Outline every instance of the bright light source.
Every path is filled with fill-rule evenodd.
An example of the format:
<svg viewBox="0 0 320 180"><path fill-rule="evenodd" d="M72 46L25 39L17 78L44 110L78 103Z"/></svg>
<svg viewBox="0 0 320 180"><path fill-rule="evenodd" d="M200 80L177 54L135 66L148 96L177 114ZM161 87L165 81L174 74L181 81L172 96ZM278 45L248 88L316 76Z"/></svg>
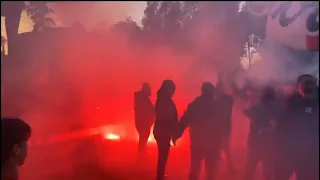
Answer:
<svg viewBox="0 0 320 180"><path fill-rule="evenodd" d="M110 140L119 140L120 138L120 136L116 134L110 133L106 134L104 136L105 139Z"/></svg>
<svg viewBox="0 0 320 180"><path fill-rule="evenodd" d="M154 135L150 135L148 139L148 142L151 143L155 143L156 142L153 136Z"/></svg>
<svg viewBox="0 0 320 180"><path fill-rule="evenodd" d="M156 140L155 140L153 135L150 135L148 139L148 143L156 143ZM171 140L170 144L173 146L173 142Z"/></svg>

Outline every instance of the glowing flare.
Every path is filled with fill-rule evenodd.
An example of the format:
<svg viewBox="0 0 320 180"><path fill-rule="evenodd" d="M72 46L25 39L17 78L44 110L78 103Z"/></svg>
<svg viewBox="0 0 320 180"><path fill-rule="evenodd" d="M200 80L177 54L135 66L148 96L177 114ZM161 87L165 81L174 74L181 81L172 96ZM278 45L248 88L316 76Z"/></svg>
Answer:
<svg viewBox="0 0 320 180"><path fill-rule="evenodd" d="M149 136L148 141L148 142L153 143L155 143L155 140L153 136Z"/></svg>
<svg viewBox="0 0 320 180"><path fill-rule="evenodd" d="M148 142L149 143L156 143L155 139L154 138L152 134L150 137L149 135ZM174 145L172 141L170 143L172 147Z"/></svg>
<svg viewBox="0 0 320 180"><path fill-rule="evenodd" d="M120 138L120 136L116 134L110 133L107 134L106 133L104 137L109 140L119 140Z"/></svg>

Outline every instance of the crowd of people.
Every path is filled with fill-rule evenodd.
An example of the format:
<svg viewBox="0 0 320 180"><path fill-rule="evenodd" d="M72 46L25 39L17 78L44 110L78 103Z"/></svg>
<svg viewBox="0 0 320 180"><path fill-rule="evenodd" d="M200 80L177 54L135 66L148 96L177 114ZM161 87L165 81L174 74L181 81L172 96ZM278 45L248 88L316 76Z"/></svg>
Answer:
<svg viewBox="0 0 320 180"><path fill-rule="evenodd" d="M244 113L250 120L250 124L247 142L247 159L243 180L253 180L256 167L261 160L265 180L289 180L292 174L296 174L296 180L319 180L319 89L316 77L308 74L303 74L297 78L296 88L290 92L285 87L283 93L277 93L272 86L267 86L259 90L251 86L245 87L247 106L243 109ZM135 93L134 103L135 123L139 136L139 154L141 159L145 157L147 141L152 127L154 125L153 133L158 146L157 174L156 180L165 180L165 170L172 142L175 146L177 140L182 137L185 129L189 127L190 141L190 161L189 180L198 180L203 160L206 172L206 180L214 180L222 150L226 153L228 166L230 174L235 171L230 151L230 141L232 122L231 117L234 100L237 91L232 84L219 82L216 87L210 82L203 83L201 90L201 95L193 100L179 119L175 103L172 98L175 92L176 86L172 80L165 80L158 91L156 102L154 106L149 98L151 94L151 87L147 83L143 85L141 90Z"/></svg>
<svg viewBox="0 0 320 180"><path fill-rule="evenodd" d="M244 109L244 113L250 120L250 126L248 136L248 150L244 180L253 180L258 161L263 163L264 180L289 180L292 174L296 174L296 180L319 180L319 89L316 77L305 74L298 77L296 88L290 94L284 93L279 96L271 85L259 90L252 87L246 87L247 105ZM226 154L230 174L235 171L230 151L230 141L232 122L231 117L235 94L235 89L232 84L219 82L216 87L210 82L203 83L200 96L196 97L188 106L186 110L179 119L175 103L172 99L176 88L175 83L171 80L165 80L157 92L157 99L154 106L150 100L151 88L149 84L145 83L140 91L136 92L134 96L135 125L139 135L139 152L141 160L145 157L148 138L151 132L151 127L155 126L153 132L158 147L157 180L164 180L166 166L169 155L171 144L175 145L178 139L182 137L186 128L190 127L190 161L189 180L198 180L202 163L204 161L207 180L214 180L222 150ZM18 180L18 168L23 164L27 154L28 140L31 135L31 127L21 119L15 118L1 118L1 180ZM255 99L253 93L260 92L259 98Z"/></svg>

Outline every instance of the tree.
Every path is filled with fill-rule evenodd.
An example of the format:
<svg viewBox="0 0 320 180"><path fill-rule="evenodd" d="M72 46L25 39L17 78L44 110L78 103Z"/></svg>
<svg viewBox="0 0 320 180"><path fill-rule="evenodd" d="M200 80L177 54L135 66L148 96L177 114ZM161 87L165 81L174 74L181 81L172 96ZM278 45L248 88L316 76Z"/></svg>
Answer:
<svg viewBox="0 0 320 180"><path fill-rule="evenodd" d="M17 35L20 22L21 14L23 10L24 10L26 6L24 2L25 1L1 1L1 16L5 17L5 23L7 36L8 54L10 54L9 51L10 49L10 51L14 50L14 43Z"/></svg>
<svg viewBox="0 0 320 180"><path fill-rule="evenodd" d="M20 21L22 11L27 10L28 14L36 25L35 24L36 29L50 25L53 25L54 21L48 17L46 16L49 14L54 12L47 6L47 2L45 1L36 2L34 1L30 2L24 1L1 1L1 16L5 17L5 21L7 36L8 54L12 54L8 52L10 51L14 51L14 48L15 40L18 34L18 32Z"/></svg>
<svg viewBox="0 0 320 180"><path fill-rule="evenodd" d="M50 8L46 2L40 1L31 1L26 3L27 4L26 9L27 13L30 17L34 24L34 28L33 31L37 31L38 32L42 30L44 28L51 27L56 25L55 22L52 17L48 17L55 12Z"/></svg>
<svg viewBox="0 0 320 180"><path fill-rule="evenodd" d="M147 5L144 11L144 16L142 20L143 30L151 32L151 31L155 32L161 29L161 18L158 13L160 5L160 1L147 1Z"/></svg>
<svg viewBox="0 0 320 180"><path fill-rule="evenodd" d="M144 16L142 20L143 30L147 35L153 37L148 37L148 39L153 39L153 42L158 43L160 42L173 45L176 44L184 44L179 42L183 41L182 40L184 35L183 31L189 27L187 26L193 23L188 23L196 13L198 9L199 2L191 1L148 1L147 6L144 12Z"/></svg>
<svg viewBox="0 0 320 180"><path fill-rule="evenodd" d="M194 4L190 4L193 10L191 17L185 21L185 27L188 35L186 38L191 37L188 41L192 46L188 47L201 59L203 59L202 63L206 66L211 66L212 69L218 72L221 76L228 77L241 65L240 60L243 50L243 45L246 41L244 27L238 13L240 1L226 2L216 2L201 2Z"/></svg>
<svg viewBox="0 0 320 180"><path fill-rule="evenodd" d="M125 35L127 39L135 41L136 40L141 40L142 29L139 27L135 21L134 22L130 16L123 21L116 22L110 29L110 32L113 33Z"/></svg>

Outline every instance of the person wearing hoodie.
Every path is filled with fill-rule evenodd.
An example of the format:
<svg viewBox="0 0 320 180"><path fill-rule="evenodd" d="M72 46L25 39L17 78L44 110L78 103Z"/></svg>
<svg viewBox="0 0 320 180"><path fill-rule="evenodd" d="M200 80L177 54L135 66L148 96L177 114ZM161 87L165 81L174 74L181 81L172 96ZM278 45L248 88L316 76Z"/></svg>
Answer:
<svg viewBox="0 0 320 180"><path fill-rule="evenodd" d="M276 120L275 109L275 92L272 86L267 86L263 89L261 99L257 103L253 104L249 107L244 110L244 114L250 119L249 131L247 143L248 147L247 159L244 180L254 180L254 173L259 162L260 162L261 160L264 174L264 180L271 180L273 177L273 159L274 135L274 121Z"/></svg>
<svg viewBox="0 0 320 180"><path fill-rule="evenodd" d="M223 123L220 119L216 118L215 105L214 96L215 88L213 84L208 82L204 82L201 88L201 95L188 105L187 109L182 116L178 124L173 140L174 144L183 134L184 130L188 127L190 128L189 134L190 134L191 149L190 152L190 163L189 180L198 180L201 168L202 161L204 160L206 173L206 180L213 180L217 167L221 150L221 146L222 140L224 134L223 129Z"/></svg>
<svg viewBox="0 0 320 180"><path fill-rule="evenodd" d="M151 88L149 84L148 83L144 83L141 90L134 93L134 108L135 126L139 136L138 150L140 159L146 154L146 150L148 139L150 135L151 128L154 122L154 107L149 97L151 96Z"/></svg>
<svg viewBox="0 0 320 180"><path fill-rule="evenodd" d="M319 180L319 88L317 85L317 79L313 76L309 74L303 74L298 77L296 91L287 99L286 104L282 118L277 121L275 131L276 153L275 176L275 180L289 180L294 171L297 180Z"/></svg>
<svg viewBox="0 0 320 180"><path fill-rule="evenodd" d="M176 87L172 80L164 80L160 88L157 93L157 99L155 105L155 117L154 132L153 132L158 148L157 174L157 180L163 180L165 177L165 169L170 149L173 132L178 122L178 115L175 103L172 99L173 94L174 95Z"/></svg>
<svg viewBox="0 0 320 180"><path fill-rule="evenodd" d="M19 168L23 165L28 153L28 148L27 141L29 140L31 133L31 127L27 123L20 119L16 118L1 118L1 180L18 180L18 174Z"/></svg>

